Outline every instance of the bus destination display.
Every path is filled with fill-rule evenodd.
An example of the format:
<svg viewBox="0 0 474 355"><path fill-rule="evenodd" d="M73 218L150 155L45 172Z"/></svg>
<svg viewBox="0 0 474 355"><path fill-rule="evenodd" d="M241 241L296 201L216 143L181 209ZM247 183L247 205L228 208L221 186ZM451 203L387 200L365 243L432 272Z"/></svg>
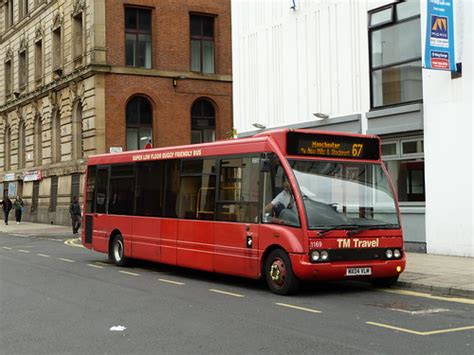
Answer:
<svg viewBox="0 0 474 355"><path fill-rule="evenodd" d="M369 138L346 136L340 136L320 134L308 134L296 132L288 132L287 139L287 153L290 155L299 155L336 158L358 159L375 160L379 160L379 141L375 138Z"/></svg>

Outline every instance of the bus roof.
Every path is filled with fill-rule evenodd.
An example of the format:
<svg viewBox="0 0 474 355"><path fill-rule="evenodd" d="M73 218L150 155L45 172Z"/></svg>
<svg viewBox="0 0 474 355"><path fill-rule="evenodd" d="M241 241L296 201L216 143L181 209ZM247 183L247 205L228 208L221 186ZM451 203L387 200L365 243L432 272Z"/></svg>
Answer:
<svg viewBox="0 0 474 355"><path fill-rule="evenodd" d="M354 138L366 139L370 138L379 140L378 136L337 132L333 132L305 129L275 129L262 132L250 137L215 141L215 142L156 148L138 150L115 153L108 153L90 156L87 161L87 165L95 165L115 163L122 163L185 158L196 158L209 156L230 155L244 154L275 151L275 143L284 155L287 155L287 136L289 132L305 135L306 134L326 136Z"/></svg>

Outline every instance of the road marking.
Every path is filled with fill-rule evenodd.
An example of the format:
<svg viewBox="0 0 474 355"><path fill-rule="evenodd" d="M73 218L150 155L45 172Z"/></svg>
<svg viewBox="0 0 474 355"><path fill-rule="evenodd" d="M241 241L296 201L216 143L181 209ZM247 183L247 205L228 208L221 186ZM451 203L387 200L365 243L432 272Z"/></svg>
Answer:
<svg viewBox="0 0 474 355"><path fill-rule="evenodd" d="M438 300L450 302L453 302L466 304L470 304L474 305L474 300L472 299L463 298L451 297L435 296L430 294L412 291L405 290L385 289L380 289L380 291L390 293L419 297Z"/></svg>
<svg viewBox="0 0 474 355"><path fill-rule="evenodd" d="M175 281L164 279L160 279L162 278L158 279L159 281L172 284L179 285L185 285L185 283Z"/></svg>
<svg viewBox="0 0 474 355"><path fill-rule="evenodd" d="M8 250L12 250L12 248L8 247L2 247L3 249Z"/></svg>
<svg viewBox="0 0 474 355"><path fill-rule="evenodd" d="M287 307L290 308L304 311L312 313L322 313L321 311L313 309L301 307L293 305L282 303L275 303L275 304L283 307Z"/></svg>
<svg viewBox="0 0 474 355"><path fill-rule="evenodd" d="M366 324L372 325L385 328L399 331L412 334L424 336L426 335L430 335L441 334L445 333L461 331L470 330L474 330L474 326L469 326L456 328L444 329L429 331L422 332L404 328L398 327L393 326L385 324L372 322L366 322Z"/></svg>
<svg viewBox="0 0 474 355"><path fill-rule="evenodd" d="M87 264L88 266L96 268L102 269L105 267L101 266L92 264Z"/></svg>
<svg viewBox="0 0 474 355"><path fill-rule="evenodd" d="M120 270L119 272L125 274L135 276L139 276L141 275L136 273L125 271Z"/></svg>
<svg viewBox="0 0 474 355"><path fill-rule="evenodd" d="M105 266L109 266L110 264L105 263L101 262L96 262L96 264Z"/></svg>
<svg viewBox="0 0 474 355"><path fill-rule="evenodd" d="M11 234L11 235L19 237L28 238L28 236L27 235L19 234Z"/></svg>
<svg viewBox="0 0 474 355"><path fill-rule="evenodd" d="M17 251L24 253L30 253L30 251L20 249Z"/></svg>
<svg viewBox="0 0 474 355"><path fill-rule="evenodd" d="M402 309L394 308L389 308L389 310L397 311L400 312L407 313L411 315L419 315L432 314L434 313L447 312L451 310L447 309L440 308L434 309L430 309L414 311L410 311Z"/></svg>
<svg viewBox="0 0 474 355"><path fill-rule="evenodd" d="M215 289L209 289L209 291L216 293L222 294L230 296L242 298L245 297L244 295L228 292Z"/></svg>
<svg viewBox="0 0 474 355"><path fill-rule="evenodd" d="M76 244L76 242L78 242L80 243L80 239L76 238L71 238L73 239L69 239L65 241L64 240L64 244L69 246L76 247L85 248L82 244ZM60 239L59 241L61 241Z"/></svg>
<svg viewBox="0 0 474 355"><path fill-rule="evenodd" d="M66 261L67 262L73 263L76 261L64 258L58 258L58 260Z"/></svg>
<svg viewBox="0 0 474 355"><path fill-rule="evenodd" d="M37 254L37 255L42 257L49 258L50 256L49 255L41 254Z"/></svg>

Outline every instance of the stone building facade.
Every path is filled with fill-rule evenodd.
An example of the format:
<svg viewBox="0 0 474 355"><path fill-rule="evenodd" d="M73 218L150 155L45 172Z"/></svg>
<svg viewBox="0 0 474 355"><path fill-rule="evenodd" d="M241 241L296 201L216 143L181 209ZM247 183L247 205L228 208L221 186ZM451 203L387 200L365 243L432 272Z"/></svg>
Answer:
<svg viewBox="0 0 474 355"><path fill-rule="evenodd" d="M0 183L4 195L21 195L25 201L24 216L26 220L57 224L69 224L68 207L72 196L82 196L85 166L88 156L116 151L192 143L227 138L232 130L230 1L214 2L203 0L150 1L64 0L2 0L0 4Z"/></svg>

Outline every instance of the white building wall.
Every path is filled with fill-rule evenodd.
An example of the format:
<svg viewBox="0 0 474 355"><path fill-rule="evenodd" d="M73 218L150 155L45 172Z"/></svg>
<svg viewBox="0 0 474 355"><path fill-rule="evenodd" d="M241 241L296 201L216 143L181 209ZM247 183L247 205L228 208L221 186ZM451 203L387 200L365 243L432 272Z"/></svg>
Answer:
<svg viewBox="0 0 474 355"><path fill-rule="evenodd" d="M462 63L462 78L452 79L449 72L430 70L423 70L424 121L426 192L426 215L427 247L429 253L468 256L474 256L474 209L473 205L474 159L474 147L473 143L474 127L473 55L474 29L472 22L474 18L474 3L470 0L457 0L455 9L456 45L457 61ZM426 23L426 12L422 13L422 24Z"/></svg>
<svg viewBox="0 0 474 355"><path fill-rule="evenodd" d="M333 117L369 111L369 73L368 50L367 13L371 1L347 0L296 0L297 10L290 9L292 1L286 0L232 0L232 25L234 96L234 124L238 133L254 130L253 123L259 123L270 127L315 120L314 113L321 112Z"/></svg>

